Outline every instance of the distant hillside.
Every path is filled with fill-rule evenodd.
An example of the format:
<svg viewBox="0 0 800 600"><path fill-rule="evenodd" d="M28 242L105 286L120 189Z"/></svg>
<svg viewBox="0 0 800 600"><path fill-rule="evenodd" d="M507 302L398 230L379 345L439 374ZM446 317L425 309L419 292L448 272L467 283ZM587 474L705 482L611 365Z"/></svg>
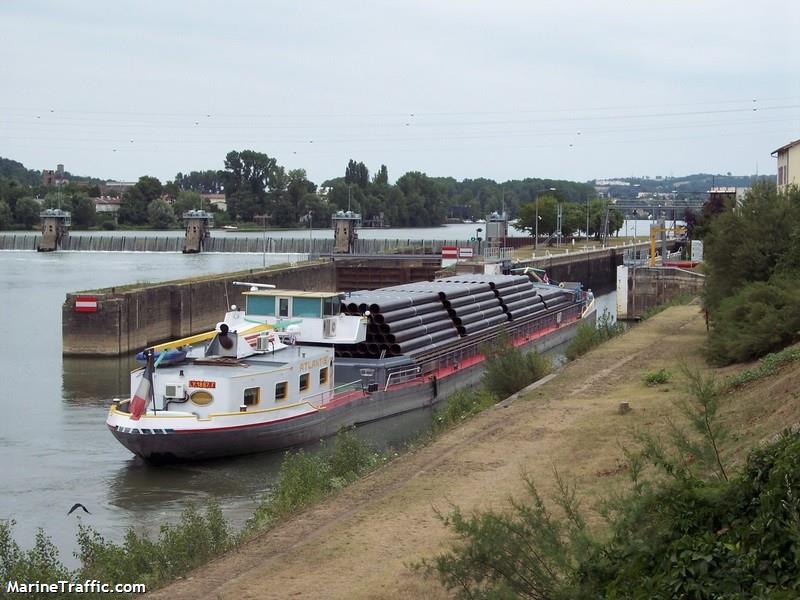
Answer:
<svg viewBox="0 0 800 600"><path fill-rule="evenodd" d="M32 186L41 184L41 172L28 169L21 163L13 160L0 157L0 177L14 179L23 184Z"/></svg>
<svg viewBox="0 0 800 600"><path fill-rule="evenodd" d="M26 168L22 163L11 159L0 157L0 178L5 178L14 179L24 185L33 186L39 186L42 182L42 172L40 171ZM73 182L81 182L95 184L100 184L103 180L96 177L75 175L65 170L65 175L67 179Z"/></svg>
<svg viewBox="0 0 800 600"><path fill-rule="evenodd" d="M676 192L680 194L705 194L711 187L751 187L756 180L775 180L775 174L757 175L751 175L713 174L699 173L684 176L674 177L641 178L633 177L622 177L591 180L590 184L602 187L608 187L611 194L616 197L636 196L638 192L656 192L665 193Z"/></svg>

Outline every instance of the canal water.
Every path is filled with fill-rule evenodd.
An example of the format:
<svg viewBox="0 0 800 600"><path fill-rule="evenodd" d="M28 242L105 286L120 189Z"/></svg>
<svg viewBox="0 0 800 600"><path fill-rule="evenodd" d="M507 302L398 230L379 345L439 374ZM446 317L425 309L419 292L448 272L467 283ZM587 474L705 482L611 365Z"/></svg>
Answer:
<svg viewBox="0 0 800 600"><path fill-rule="evenodd" d="M107 539L119 540L129 526L155 533L162 522L175 521L189 500L201 505L209 498L218 498L230 523L239 527L250 515L276 475L283 454L272 453L201 463L154 468L141 463L113 439L104 424L110 398L127 396L130 359L106 359L64 358L61 353L61 305L67 292L144 281L149 282L259 267L263 262L263 255L217 254L60 252L48 253L0 251L0 408L4 416L0 425L0 519L15 519L15 538L24 546L31 546L37 528L43 528L61 550L61 559L74 566L77 515L65 515L74 502L82 502L92 514L80 514L83 523L93 526ZM399 447L428 426L431 412L419 411L362 427L358 434L380 447ZM600 297L601 304L614 310L613 293ZM285 262L286 255L268 257L271 262Z"/></svg>

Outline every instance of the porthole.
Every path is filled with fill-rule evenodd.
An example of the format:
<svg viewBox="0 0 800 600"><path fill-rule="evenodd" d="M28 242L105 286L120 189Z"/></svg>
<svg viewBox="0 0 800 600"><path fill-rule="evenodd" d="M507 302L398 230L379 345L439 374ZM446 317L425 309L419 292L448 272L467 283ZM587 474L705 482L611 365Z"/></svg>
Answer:
<svg viewBox="0 0 800 600"><path fill-rule="evenodd" d="M194 392L190 395L190 400L195 404L200 406L204 406L209 404L212 402L213 398L212 394L207 391L203 390L199 390Z"/></svg>

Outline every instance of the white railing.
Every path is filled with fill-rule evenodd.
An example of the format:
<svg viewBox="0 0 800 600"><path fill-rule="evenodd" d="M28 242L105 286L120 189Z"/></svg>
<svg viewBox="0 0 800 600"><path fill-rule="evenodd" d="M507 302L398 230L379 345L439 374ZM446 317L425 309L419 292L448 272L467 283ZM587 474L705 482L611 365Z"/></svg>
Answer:
<svg viewBox="0 0 800 600"><path fill-rule="evenodd" d="M415 379L420 373L420 366L411 368L400 371L393 372L387 377L384 389L385 392L389 387L394 384L403 383Z"/></svg>
<svg viewBox="0 0 800 600"><path fill-rule="evenodd" d="M361 389L361 383L360 379L355 381L337 386L329 390L326 390L304 397L302 401L304 401L316 408L323 405L328 402L338 393L347 389ZM321 401L316 405L312 399L320 397Z"/></svg>

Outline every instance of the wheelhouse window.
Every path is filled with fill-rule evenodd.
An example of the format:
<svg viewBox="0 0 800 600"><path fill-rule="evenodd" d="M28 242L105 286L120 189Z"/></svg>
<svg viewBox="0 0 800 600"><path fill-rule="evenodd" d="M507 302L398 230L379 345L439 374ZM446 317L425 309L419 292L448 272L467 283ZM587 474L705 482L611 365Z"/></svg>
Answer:
<svg viewBox="0 0 800 600"><path fill-rule="evenodd" d="M278 315L276 316L283 317L289 317L289 309L290 299L281 297L282 298L278 298Z"/></svg>
<svg viewBox="0 0 800 600"><path fill-rule="evenodd" d="M285 381L276 383L275 390L275 401L281 401L286 399L288 395L288 382Z"/></svg>
<svg viewBox="0 0 800 600"><path fill-rule="evenodd" d="M328 367L324 367L320 369L319 374L319 383L320 385L324 385L328 383L329 373L329 369Z"/></svg>
<svg viewBox="0 0 800 600"><path fill-rule="evenodd" d="M243 395L243 404L246 406L253 406L258 404L260 399L260 389L261 388L257 387L245 389Z"/></svg>
<svg viewBox="0 0 800 600"><path fill-rule="evenodd" d="M335 316L339 314L340 310L340 299L336 297L323 298L323 316Z"/></svg>
<svg viewBox="0 0 800 600"><path fill-rule="evenodd" d="M304 391L309 389L310 383L310 373L304 373L300 375L299 382L300 391Z"/></svg>

